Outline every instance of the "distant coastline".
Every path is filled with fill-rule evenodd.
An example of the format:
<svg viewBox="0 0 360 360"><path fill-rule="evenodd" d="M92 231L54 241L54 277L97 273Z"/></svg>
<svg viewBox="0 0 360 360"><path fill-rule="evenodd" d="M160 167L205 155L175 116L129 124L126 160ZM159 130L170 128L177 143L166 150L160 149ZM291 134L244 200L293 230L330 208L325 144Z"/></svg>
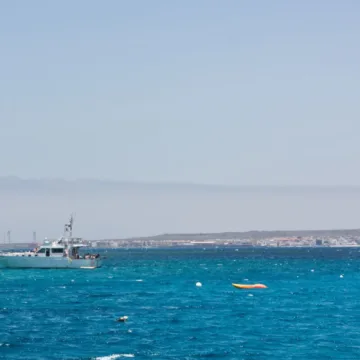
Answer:
<svg viewBox="0 0 360 360"><path fill-rule="evenodd" d="M272 237L296 237L319 236L321 237L326 236L360 236L360 229L327 229L323 230L254 230L250 231L203 233L187 233L167 234L163 234L152 236L127 238L123 240L162 240L176 240L200 239L204 240L215 239L233 239L231 238L245 239L249 238L256 239L260 239Z"/></svg>
<svg viewBox="0 0 360 360"><path fill-rule="evenodd" d="M360 229L334 229L332 230L289 230L267 231L228 232L214 233L197 233L163 234L154 236L126 238L122 239L85 239L89 247L100 248L136 248L181 247L194 247L198 246L207 247L265 247L347 247L355 247L360 246ZM29 248L34 247L38 244L32 243L0 243L0 248L7 248L11 247L22 248Z"/></svg>
<svg viewBox="0 0 360 360"><path fill-rule="evenodd" d="M304 246L327 246L331 247L346 246L360 246L360 229L335 229L333 230L290 230L233 232L184 234L165 234L153 236L122 239L110 239L94 240L89 242L95 247L148 247L181 246L274 246L278 247L289 246L293 247Z"/></svg>
<svg viewBox="0 0 360 360"><path fill-rule="evenodd" d="M316 246L339 247L355 247L360 246L360 229L335 229L331 230L288 230L266 231L227 232L213 233L195 233L165 234L143 237L137 237L118 239L84 239L89 246L99 248L145 248L168 247L209 246L215 247L238 246L243 246L256 247L260 246L279 247L307 247ZM0 242L0 248L29 248L37 246L39 243L10 243Z"/></svg>

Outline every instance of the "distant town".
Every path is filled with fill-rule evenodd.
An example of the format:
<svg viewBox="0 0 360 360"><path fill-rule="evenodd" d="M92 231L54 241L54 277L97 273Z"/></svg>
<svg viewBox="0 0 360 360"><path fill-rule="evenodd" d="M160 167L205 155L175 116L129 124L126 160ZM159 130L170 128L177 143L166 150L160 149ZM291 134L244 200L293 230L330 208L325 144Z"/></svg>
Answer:
<svg viewBox="0 0 360 360"><path fill-rule="evenodd" d="M132 238L122 239L102 239L94 240L84 239L84 241L89 247L98 248L148 248L171 247L225 247L229 246L240 247L324 247L355 247L360 246L360 229L355 229L351 230L333 230L279 231L260 231L238 232L211 233L197 234L166 234L149 237ZM16 243L6 242L4 238L4 242L0 244L0 248L32 248L41 244L35 240L28 243Z"/></svg>

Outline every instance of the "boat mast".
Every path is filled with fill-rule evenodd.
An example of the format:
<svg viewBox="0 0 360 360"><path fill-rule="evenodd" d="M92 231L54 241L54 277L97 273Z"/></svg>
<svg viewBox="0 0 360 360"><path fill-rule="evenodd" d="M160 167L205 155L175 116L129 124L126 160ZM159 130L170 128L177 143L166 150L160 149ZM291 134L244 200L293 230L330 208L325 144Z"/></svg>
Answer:
<svg viewBox="0 0 360 360"><path fill-rule="evenodd" d="M71 243L72 235L73 219L73 215L71 214L70 218L69 223L65 224L64 227L64 232L63 239L65 247L67 250L67 257L70 258Z"/></svg>

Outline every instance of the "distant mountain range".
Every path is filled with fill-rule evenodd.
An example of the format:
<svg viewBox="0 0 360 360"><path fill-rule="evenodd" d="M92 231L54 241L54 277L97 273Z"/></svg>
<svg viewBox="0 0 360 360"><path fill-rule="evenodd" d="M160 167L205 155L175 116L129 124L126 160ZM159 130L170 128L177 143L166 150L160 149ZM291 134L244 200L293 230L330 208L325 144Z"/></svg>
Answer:
<svg viewBox="0 0 360 360"><path fill-rule="evenodd" d="M0 190L11 191L69 192L73 191L78 192L95 191L99 190L108 191L177 191L211 193L217 192L252 193L304 193L315 192L320 193L329 192L333 193L335 192L346 193L353 192L360 193L360 186L349 186L345 185L335 186L307 185L284 185L272 186L264 185L260 186L250 185L233 186L229 185L205 184L166 182L139 182L86 179L68 180L57 178L24 179L14 176L5 176L0 178Z"/></svg>

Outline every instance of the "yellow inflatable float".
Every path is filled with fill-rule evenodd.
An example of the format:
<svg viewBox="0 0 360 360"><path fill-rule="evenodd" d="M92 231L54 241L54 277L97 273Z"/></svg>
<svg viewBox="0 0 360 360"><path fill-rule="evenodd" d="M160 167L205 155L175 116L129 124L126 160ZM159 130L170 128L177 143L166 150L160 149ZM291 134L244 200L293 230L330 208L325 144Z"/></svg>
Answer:
<svg viewBox="0 0 360 360"><path fill-rule="evenodd" d="M236 288L241 289L263 289L268 287L262 284L237 284L233 283L232 285Z"/></svg>

